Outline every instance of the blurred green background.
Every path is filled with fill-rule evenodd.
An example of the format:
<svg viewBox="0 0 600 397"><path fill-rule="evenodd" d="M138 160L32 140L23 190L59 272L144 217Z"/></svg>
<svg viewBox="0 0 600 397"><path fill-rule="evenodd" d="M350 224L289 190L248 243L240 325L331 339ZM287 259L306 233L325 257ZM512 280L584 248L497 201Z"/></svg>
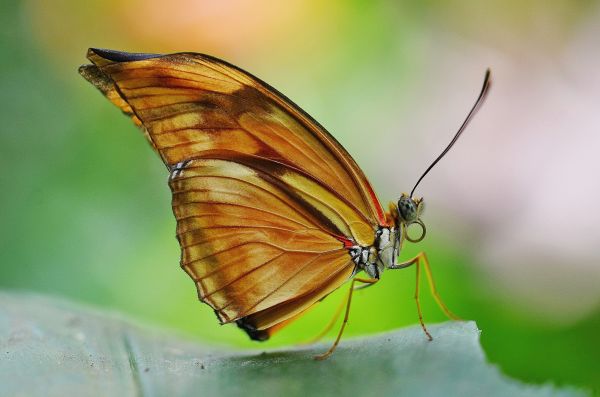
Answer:
<svg viewBox="0 0 600 397"><path fill-rule="evenodd" d="M178 265L179 255L165 169L135 126L76 73L89 46L144 52L197 51L221 57L263 78L295 101L329 129L363 167L385 204L413 186L416 177L443 147L475 99L486 66L494 68L495 84L489 100L454 153L443 160L417 193L428 199L428 238L417 246L407 246L406 258L422 249L428 251L439 290L450 308L464 318L477 320L487 357L505 373L532 383L572 384L600 389L600 316L597 251L598 229L565 227L568 235L584 235L593 243L576 249L584 258L575 262L557 236L547 239L556 252L512 235L512 246L494 231L522 216L501 198L533 195L539 184L532 180L516 183L529 166L506 168L501 161L531 158L526 152L512 152L508 143L518 142L519 147L537 147L548 135L531 138L531 131L562 131L560 123L537 125L525 123L506 130L497 127L546 106L543 88L552 84L554 98L565 98L564 110L578 106L571 98L589 95L591 103L600 101L597 62L600 9L597 1L388 1L249 1L211 2L189 0L159 1L4 1L0 5L0 116L2 120L0 134L0 288L37 291L118 310L141 320L180 330L203 341L247 347L270 347L305 341L321 331L342 297L339 290L315 309L262 346L249 341L235 326L219 326L211 309L197 301L195 287ZM416 323L413 269L386 273L379 285L356 294L346 336L374 333ZM445 320L426 291L422 299L426 322ZM597 174L600 166L596 160L587 170L596 177L581 183L583 195L598 191ZM531 208L545 208L539 219L549 219L564 209L532 200ZM593 120L584 125L579 140L585 144L599 124ZM531 162L540 178L551 177L545 168ZM500 252L513 259L499 261L489 252ZM526 257L514 248L520 242ZM569 70L574 61L584 66Z"/></svg>

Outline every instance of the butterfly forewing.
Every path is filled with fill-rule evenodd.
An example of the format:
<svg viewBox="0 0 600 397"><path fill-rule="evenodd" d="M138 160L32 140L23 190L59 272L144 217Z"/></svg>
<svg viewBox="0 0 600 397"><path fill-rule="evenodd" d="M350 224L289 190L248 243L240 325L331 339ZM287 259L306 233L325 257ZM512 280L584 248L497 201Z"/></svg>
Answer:
<svg viewBox="0 0 600 397"><path fill-rule="evenodd" d="M107 87L112 82L114 89L127 104L113 102L127 113L131 110L143 124L166 164L171 166L181 161L201 155L203 151L214 149L234 150L241 153L258 155L290 164L318 178L333 191L351 201L357 209L368 217L373 226L387 223L381 206L364 174L344 148L322 127L308 115L277 91L253 76L225 62L203 54L185 53L167 55L133 54L91 49L87 56L100 71L101 78L88 67L82 67L83 74L96 76L89 81L98 86L102 84L105 95L115 96Z"/></svg>

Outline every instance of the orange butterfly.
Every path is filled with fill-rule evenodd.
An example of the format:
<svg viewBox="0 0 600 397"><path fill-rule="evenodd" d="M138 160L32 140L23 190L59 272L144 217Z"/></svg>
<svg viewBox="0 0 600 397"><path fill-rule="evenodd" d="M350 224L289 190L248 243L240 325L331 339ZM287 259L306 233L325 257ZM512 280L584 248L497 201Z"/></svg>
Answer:
<svg viewBox="0 0 600 397"><path fill-rule="evenodd" d="M211 306L222 324L234 322L254 340L265 340L347 281L351 280L343 324L333 346L317 359L329 356L337 345L347 321L351 298L356 282L367 286L376 283L385 269L397 269L417 265L417 307L421 326L431 340L422 319L418 298L419 269L422 262L435 299L448 316L455 318L438 297L425 254L421 253L409 261L397 263L403 240L418 242L425 236L425 227L419 216L423 213L423 199L404 194L385 213L365 175L345 149L318 123L278 91L250 74L226 62L203 54L185 53L165 55L130 53L90 48L87 55L92 64L81 66L80 73L138 125L169 169L173 211L177 221L177 237L182 249L181 265L195 282L200 300ZM484 98L490 83L488 70L479 99L451 143L426 171L417 184L452 146ZM420 238L410 238L406 228L413 223L423 228ZM368 277L354 277L363 270Z"/></svg>

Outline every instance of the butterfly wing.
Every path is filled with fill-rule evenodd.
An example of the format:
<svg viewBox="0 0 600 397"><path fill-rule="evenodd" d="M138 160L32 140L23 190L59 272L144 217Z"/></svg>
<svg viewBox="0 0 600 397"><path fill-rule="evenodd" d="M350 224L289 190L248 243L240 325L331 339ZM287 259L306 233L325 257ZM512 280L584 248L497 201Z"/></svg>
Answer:
<svg viewBox="0 0 600 397"><path fill-rule="evenodd" d="M96 86L116 105L144 130L147 138L171 171L170 185L173 191L173 208L178 221L178 236L182 249L182 265L196 282L201 299L214 308L222 322L237 321L252 336L251 330L267 330L296 315L346 281L355 269L346 248L351 244L369 245L373 243L375 227L387 224L382 208L365 176L347 152L327 131L289 100L262 81L231 65L206 55L186 53L168 55L136 54L91 49L87 55L93 64L81 67L81 74Z"/></svg>

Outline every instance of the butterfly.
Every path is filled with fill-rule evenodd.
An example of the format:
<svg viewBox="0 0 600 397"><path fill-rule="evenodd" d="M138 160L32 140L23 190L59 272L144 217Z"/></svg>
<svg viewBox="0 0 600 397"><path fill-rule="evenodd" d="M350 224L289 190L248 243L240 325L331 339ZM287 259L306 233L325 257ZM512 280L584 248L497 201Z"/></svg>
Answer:
<svg viewBox="0 0 600 397"><path fill-rule="evenodd" d="M410 194L404 194L385 211L364 173L343 146L316 121L277 90L242 69L214 57L191 52L162 55L124 52L92 48L86 53L91 64L81 66L79 72L138 126L168 169L173 211L177 221L176 233L181 249L181 266L195 282L200 300L213 308L221 324L235 323L254 340L263 341L293 321L344 283L350 282L349 292L338 313L346 306L344 320L334 343L328 351L315 358L322 359L331 355L337 346L347 322L353 290L376 284L385 269L400 269L415 265L417 274L416 302L420 324L427 337L432 339L423 321L418 296L420 270L423 265L435 300L449 317L456 318L446 307L436 291L427 257L422 253L407 261L398 262L404 241L417 242L424 238L426 230L421 218L424 208L424 199L413 197L414 190L422 179L453 145L483 101L490 85L490 73L488 69L479 97L453 140L418 180ZM408 226L420 226L420 236L412 237L408 232Z"/></svg>

